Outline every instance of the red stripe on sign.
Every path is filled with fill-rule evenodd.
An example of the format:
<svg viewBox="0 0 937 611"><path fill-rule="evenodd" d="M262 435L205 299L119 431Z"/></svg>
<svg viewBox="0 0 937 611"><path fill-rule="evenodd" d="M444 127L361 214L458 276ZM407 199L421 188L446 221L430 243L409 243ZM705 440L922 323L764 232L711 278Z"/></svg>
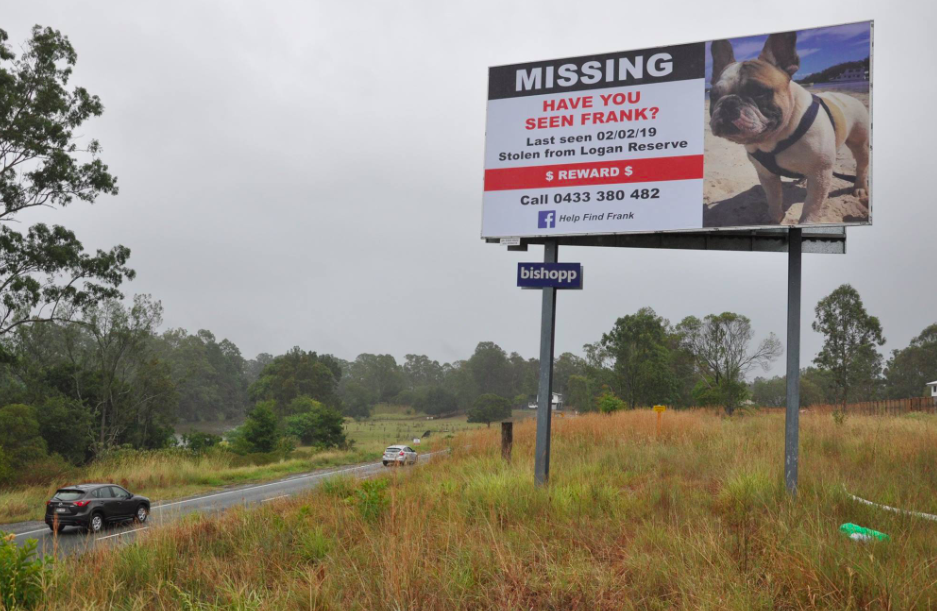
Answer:
<svg viewBox="0 0 937 611"><path fill-rule="evenodd" d="M670 181L703 178L704 155L639 159L496 169L485 170L485 191L492 191L539 188Z"/></svg>

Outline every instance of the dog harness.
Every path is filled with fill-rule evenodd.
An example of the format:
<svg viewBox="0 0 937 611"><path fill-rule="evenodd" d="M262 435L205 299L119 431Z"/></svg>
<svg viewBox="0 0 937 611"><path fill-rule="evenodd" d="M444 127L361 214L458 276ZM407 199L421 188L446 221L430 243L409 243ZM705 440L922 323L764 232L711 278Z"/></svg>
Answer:
<svg viewBox="0 0 937 611"><path fill-rule="evenodd" d="M777 162L776 156L796 143L810 128L816 119L820 107L822 106L835 130L835 123L832 113L824 100L812 93L813 102L803 116L793 134L778 144L773 151L769 152L758 150L749 154L771 173L779 176L796 179L803 179L804 175L782 168Z"/></svg>

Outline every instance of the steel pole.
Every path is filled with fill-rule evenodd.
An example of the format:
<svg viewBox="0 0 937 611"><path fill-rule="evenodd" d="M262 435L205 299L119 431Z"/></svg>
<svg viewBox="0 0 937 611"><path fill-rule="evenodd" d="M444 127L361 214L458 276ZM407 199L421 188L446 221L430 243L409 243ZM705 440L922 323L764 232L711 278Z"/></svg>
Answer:
<svg viewBox="0 0 937 611"><path fill-rule="evenodd" d="M802 230L798 228L790 228L788 234L788 308L787 331L786 413L785 426L785 478L787 489L792 496L796 496L798 481L799 428L800 336L802 245Z"/></svg>
<svg viewBox="0 0 937 611"><path fill-rule="evenodd" d="M551 421L551 409L554 353L556 288L542 288L541 346L540 350L537 422L535 457L535 485L539 486L547 484L549 476ZM558 245L555 239L546 241L544 247L544 263L558 263Z"/></svg>

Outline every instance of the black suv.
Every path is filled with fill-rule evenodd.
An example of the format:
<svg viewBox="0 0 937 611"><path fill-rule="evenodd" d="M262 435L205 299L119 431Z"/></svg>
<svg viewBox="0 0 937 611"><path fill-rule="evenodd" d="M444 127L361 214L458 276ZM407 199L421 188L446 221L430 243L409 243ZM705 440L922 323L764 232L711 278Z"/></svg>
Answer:
<svg viewBox="0 0 937 611"><path fill-rule="evenodd" d="M83 484L60 488L47 503L45 522L53 531L60 532L67 526L78 526L95 533L100 531L106 523L131 520L146 522L150 509L150 502L148 498L132 494L120 486L109 484Z"/></svg>

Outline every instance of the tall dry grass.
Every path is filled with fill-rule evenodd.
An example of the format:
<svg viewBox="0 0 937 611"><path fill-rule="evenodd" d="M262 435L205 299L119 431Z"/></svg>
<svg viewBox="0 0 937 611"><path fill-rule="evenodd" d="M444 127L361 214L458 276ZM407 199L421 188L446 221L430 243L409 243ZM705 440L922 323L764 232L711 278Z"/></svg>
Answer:
<svg viewBox="0 0 937 611"><path fill-rule="evenodd" d="M536 489L532 483L534 423L516 426L513 464L501 462L496 431L484 430L455 439L452 456L419 469L394 470L386 495L387 505L379 519L367 519L355 499L374 492L351 480L339 480L305 496L150 530L138 544L63 562L47 588L47 607L146 609L924 609L937 606L937 524L872 508L849 500L843 488L866 498L923 511L937 512L937 419L929 415L894 418L850 417L840 426L828 414L802 417L801 487L797 500L790 501L783 484L783 418L775 414L726 419L703 412L665 413L661 438L655 437L655 415L649 411L555 420L550 486ZM862 544L844 538L836 529L847 520L890 533L890 543Z"/></svg>

